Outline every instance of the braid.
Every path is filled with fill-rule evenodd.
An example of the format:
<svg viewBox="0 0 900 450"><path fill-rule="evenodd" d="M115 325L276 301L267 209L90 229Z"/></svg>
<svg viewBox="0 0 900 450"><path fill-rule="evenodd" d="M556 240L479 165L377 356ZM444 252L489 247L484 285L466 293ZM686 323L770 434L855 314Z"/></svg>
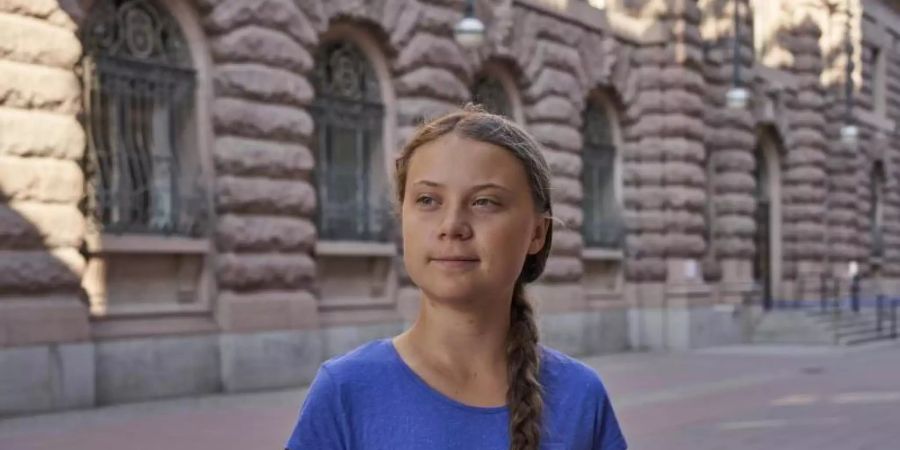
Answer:
<svg viewBox="0 0 900 450"><path fill-rule="evenodd" d="M507 345L508 367L508 385L507 400L509 411L510 450L538 450L541 431L541 418L543 406L542 390L539 380L540 359L538 353L538 332L532 307L524 295L523 283L517 282L515 286L510 313L510 325Z"/></svg>

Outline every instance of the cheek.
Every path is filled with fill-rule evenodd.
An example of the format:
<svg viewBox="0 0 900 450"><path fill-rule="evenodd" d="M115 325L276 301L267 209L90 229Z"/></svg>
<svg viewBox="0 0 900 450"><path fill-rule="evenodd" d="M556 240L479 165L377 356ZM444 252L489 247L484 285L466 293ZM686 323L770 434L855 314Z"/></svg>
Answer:
<svg viewBox="0 0 900 450"><path fill-rule="evenodd" d="M515 217L486 228L482 234L482 252L490 256L492 260L501 261L506 265L510 266L510 270L520 270L528 249L530 241L530 223L527 218Z"/></svg>
<svg viewBox="0 0 900 450"><path fill-rule="evenodd" d="M401 235L403 246L404 256L409 255L418 255L424 252L424 248L426 244L427 233L428 231L427 224L423 223L413 215L408 215L401 218Z"/></svg>

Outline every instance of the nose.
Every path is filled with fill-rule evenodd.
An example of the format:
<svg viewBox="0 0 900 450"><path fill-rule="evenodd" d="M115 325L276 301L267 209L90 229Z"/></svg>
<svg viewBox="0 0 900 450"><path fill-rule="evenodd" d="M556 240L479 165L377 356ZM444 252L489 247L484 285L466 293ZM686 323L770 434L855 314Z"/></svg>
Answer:
<svg viewBox="0 0 900 450"><path fill-rule="evenodd" d="M455 207L453 208L446 208L439 227L438 234L439 239L464 240L471 238L472 234L472 230L467 213L462 207Z"/></svg>

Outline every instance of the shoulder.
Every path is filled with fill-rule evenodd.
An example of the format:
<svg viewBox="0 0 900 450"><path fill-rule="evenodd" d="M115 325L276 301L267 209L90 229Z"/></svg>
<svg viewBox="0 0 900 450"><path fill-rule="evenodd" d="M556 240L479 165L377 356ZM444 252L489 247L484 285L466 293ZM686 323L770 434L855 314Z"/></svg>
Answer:
<svg viewBox="0 0 900 450"><path fill-rule="evenodd" d="M344 354L331 358L322 364L320 372L329 378L331 382L339 386L349 384L362 379L370 380L392 369L394 360L392 344L389 339L379 339L364 344Z"/></svg>
<svg viewBox="0 0 900 450"><path fill-rule="evenodd" d="M577 390L583 393L593 394L602 397L606 397L606 390L600 375L594 368L578 360L559 351L542 345L541 373L542 381L546 390L559 390L568 391Z"/></svg>

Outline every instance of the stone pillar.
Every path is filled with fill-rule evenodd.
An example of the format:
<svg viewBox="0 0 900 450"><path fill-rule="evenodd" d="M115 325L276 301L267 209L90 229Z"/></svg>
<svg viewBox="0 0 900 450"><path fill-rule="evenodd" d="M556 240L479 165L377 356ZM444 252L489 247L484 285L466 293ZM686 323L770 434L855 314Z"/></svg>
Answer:
<svg viewBox="0 0 900 450"><path fill-rule="evenodd" d="M791 103L793 115L787 145L783 182L785 259L794 263L787 266L789 276L795 280L794 298L801 299L815 298L826 244L820 239L825 233L825 224L822 220L825 214L827 143L825 139L825 124L820 115L825 106L824 91L820 78L823 65L819 40L821 33L819 26L807 12L801 8L788 7L787 11L791 14L790 28L784 31L783 42L794 58L792 62L786 69L794 74L797 85L797 94Z"/></svg>
<svg viewBox="0 0 900 450"><path fill-rule="evenodd" d="M733 15L734 1L708 0L701 3L703 36L709 47L704 65L707 84L706 109L706 143L712 178L710 189L713 215L712 222L712 252L718 273L719 301L730 304L739 304L753 288L753 276L752 269L755 245L756 219L755 177L754 179L756 137L754 133L754 121L750 111L729 109L726 104L727 91L732 88L734 56L733 45L734 34ZM749 12L749 4L742 2L739 18L741 22L739 40L740 85L748 89L752 88L753 65L752 16ZM759 96L758 91L750 96Z"/></svg>
<svg viewBox="0 0 900 450"><path fill-rule="evenodd" d="M858 176L858 149L842 143L840 139L840 129L846 120L846 66L849 62L844 48L847 37L847 21L850 20L845 2L837 2L830 18L830 29L834 30L825 37L825 61L831 61L830 65L823 68L822 81L827 90L829 106L823 114L825 134L828 144L827 170L826 219L827 230L823 240L826 244L824 259L829 265L823 270L838 281L838 295L845 297L849 295L849 263L858 258L860 234L863 230L857 227L858 213L857 184L863 179ZM808 114L810 120L815 117Z"/></svg>
<svg viewBox="0 0 900 450"><path fill-rule="evenodd" d="M634 100L626 105L625 120L629 125L624 128L625 147L623 152L624 170L623 177L626 232L625 259L626 297L631 308L629 312L629 331L632 348L663 348L665 344L663 319L665 304L666 259L667 199L664 177L667 147L663 129L664 117L663 96L665 89L663 82L663 69L674 60L674 47L661 42L637 47L631 56L634 67L632 76L636 89Z"/></svg>
<svg viewBox="0 0 900 450"><path fill-rule="evenodd" d="M84 191L84 177L79 164L85 148L85 135L76 115L81 111L81 84L74 70L81 56L81 45L75 33L76 25L55 1L0 1L0 368L0 385L4 386L0 399L0 413L91 406L94 400L93 347L85 342L89 339L88 311L80 285L85 262L79 251L84 237L85 220L78 206Z"/></svg>
<svg viewBox="0 0 900 450"><path fill-rule="evenodd" d="M711 303L711 292L704 283L700 263L706 251L704 216L707 198L704 102L706 86L702 71L703 57L699 7L695 2L670 1L658 17L672 33L666 43L639 48L635 52L635 64L639 66L638 91L633 107L629 108L628 115L636 124L627 130L627 136L634 144L629 153L634 168L626 174L626 206L629 210L628 277L632 282L630 297L634 304L631 325L632 345L639 347L676 349L702 345L705 337L693 334L704 327L697 322Z"/></svg>
<svg viewBox="0 0 900 450"><path fill-rule="evenodd" d="M224 331L256 331L315 327L317 323L316 303L311 291L316 268L311 253L316 236L313 216L316 206L316 195L310 179L314 164L309 146L314 124L307 108L313 97L313 90L306 76L314 63L309 49L317 45L317 36L306 15L292 2L286 0L255 3L221 0L197 0L198 7L208 37L213 66L214 96L211 109L215 135L213 154L216 174L215 183L217 268L218 295L216 315Z"/></svg>
<svg viewBox="0 0 900 450"><path fill-rule="evenodd" d="M211 112L214 132L216 273L218 292L215 315L223 333L220 337L221 380L226 392L294 385L311 381L322 355L317 303L313 293L316 268L312 255L316 234L313 216L316 209L316 195L312 180L314 161L310 147L315 125L307 108L314 96L307 75L313 67L312 49L318 44L317 28L299 4L288 0L249 2L233 0L195 0L206 33L212 63L213 93Z"/></svg>
<svg viewBox="0 0 900 450"><path fill-rule="evenodd" d="M581 253L583 246L581 231L583 221L581 176L583 139L581 135L581 116L585 103L584 93L589 89L577 78L582 65L577 52L573 47L584 35L582 29L556 23L541 34L524 30L526 42L517 47L519 52L530 51L532 55L518 54L518 59L529 63L524 72L523 100L528 129L544 147L545 155L552 172L554 214L564 225L555 224L552 250L542 280L544 311L561 311L581 308L585 301L580 284L584 271ZM537 12L527 12L531 20L536 20Z"/></svg>

